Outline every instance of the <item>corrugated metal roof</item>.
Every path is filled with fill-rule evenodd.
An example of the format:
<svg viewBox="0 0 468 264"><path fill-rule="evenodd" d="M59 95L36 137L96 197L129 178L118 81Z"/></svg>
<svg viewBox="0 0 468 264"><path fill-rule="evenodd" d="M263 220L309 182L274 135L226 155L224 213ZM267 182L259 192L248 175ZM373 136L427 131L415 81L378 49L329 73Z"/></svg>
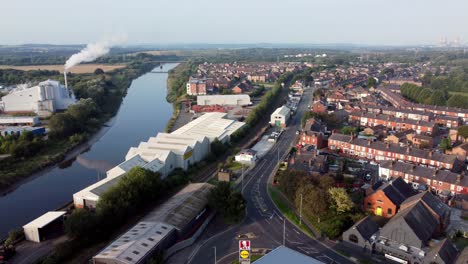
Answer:
<svg viewBox="0 0 468 264"><path fill-rule="evenodd" d="M201 212L208 202L208 195L213 185L206 183L194 183L189 185L177 193L161 206L156 209L145 217L145 221L160 222L168 223L176 228L176 229L181 230Z"/></svg>
<svg viewBox="0 0 468 264"><path fill-rule="evenodd" d="M62 216L67 212L64 211L50 211L32 221L22 227L25 228L41 228L45 226L55 220Z"/></svg>
<svg viewBox="0 0 468 264"><path fill-rule="evenodd" d="M174 230L174 227L164 223L141 221L109 245L97 255L93 258L100 259L113 259L123 263L131 264L138 263L164 239L170 232Z"/></svg>

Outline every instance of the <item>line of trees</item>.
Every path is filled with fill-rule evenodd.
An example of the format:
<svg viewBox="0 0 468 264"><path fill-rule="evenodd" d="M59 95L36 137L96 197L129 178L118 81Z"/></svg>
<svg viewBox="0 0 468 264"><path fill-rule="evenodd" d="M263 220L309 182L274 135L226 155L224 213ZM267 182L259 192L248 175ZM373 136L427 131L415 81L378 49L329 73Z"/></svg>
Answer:
<svg viewBox="0 0 468 264"><path fill-rule="evenodd" d="M161 199L168 196L172 192L179 187L188 183L189 177L187 173L176 170L173 174L162 180L160 174L139 167L135 167L122 177L117 184L102 194L96 206L96 210L82 209L76 209L65 219L65 233L73 239L57 246L54 254L41 261L48 264L64 263L71 258L82 249L94 244L107 240L109 236L128 222L130 218L143 212L154 205Z"/></svg>
<svg viewBox="0 0 468 264"><path fill-rule="evenodd" d="M216 186L210 192L208 199L208 203L211 208L215 209L223 216L224 220L228 223L234 223L238 222L244 218L245 212L246 202L241 193L232 189L230 183L222 181L223 182L218 182Z"/></svg>
<svg viewBox="0 0 468 264"><path fill-rule="evenodd" d="M275 84L269 91L265 93L260 102L248 115L245 121L246 125L241 129L237 130L236 132L231 135L231 140L236 142L245 136L249 128L257 124L259 120L269 113L273 104L274 104L277 98L280 94L284 84L286 87L291 81L295 73L287 72L279 77Z"/></svg>

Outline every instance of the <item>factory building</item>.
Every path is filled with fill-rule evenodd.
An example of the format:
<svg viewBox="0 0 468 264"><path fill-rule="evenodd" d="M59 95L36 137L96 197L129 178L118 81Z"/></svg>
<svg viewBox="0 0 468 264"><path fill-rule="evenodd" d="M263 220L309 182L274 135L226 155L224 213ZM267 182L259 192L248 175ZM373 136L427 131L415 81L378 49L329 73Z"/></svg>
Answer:
<svg viewBox="0 0 468 264"><path fill-rule="evenodd" d="M52 113L58 110L66 110L70 105L75 103L76 100L73 94L69 89L62 85L57 81L47 80L36 86L24 89L20 88L13 90L8 94L2 97L0 103L0 110L7 113L22 112L32 112L40 114L43 113Z"/></svg>
<svg viewBox="0 0 468 264"><path fill-rule="evenodd" d="M40 121L38 117L34 116L0 116L0 125L7 126L35 126L40 124Z"/></svg>
<svg viewBox="0 0 468 264"><path fill-rule="evenodd" d="M288 122L290 118L291 112L289 108L285 106L281 106L275 110L271 116L270 123L271 126L282 127L282 128L286 127Z"/></svg>
<svg viewBox="0 0 468 264"><path fill-rule="evenodd" d="M197 105L232 105L243 106L252 105L251 100L249 95L245 94L240 94L236 95L211 95L197 96Z"/></svg>
<svg viewBox="0 0 468 264"><path fill-rule="evenodd" d="M93 264L100 264L129 263L133 264L144 263L156 253L165 250L174 245L176 241L180 241L192 236L194 232L207 218L211 211L207 208L208 200L208 195L213 185L206 183L190 184L176 194L163 204L151 212L138 223L125 233L105 248L93 258Z"/></svg>
<svg viewBox="0 0 468 264"><path fill-rule="evenodd" d="M182 127L171 133L171 134L176 135L181 135L193 137L197 137L204 136L208 137L211 144L216 138L222 142L229 142L231 134L245 125L245 123L233 120L226 118L226 113L211 112L213 113L207 113L203 115Z"/></svg>
<svg viewBox="0 0 468 264"><path fill-rule="evenodd" d="M141 167L155 172L159 172L163 178L170 174L174 169L179 168L186 170L192 165L204 159L210 152L210 143L216 138L223 142L228 142L231 134L244 125L244 123L224 118L227 115L223 113L207 113L170 134L166 133L160 133L155 137L150 137L147 142L142 142L136 147L130 148L125 158L125 161L106 172L106 178L74 194L73 197L75 207L80 208L86 207L95 208L100 196L111 187L117 184L122 176L135 167Z"/></svg>

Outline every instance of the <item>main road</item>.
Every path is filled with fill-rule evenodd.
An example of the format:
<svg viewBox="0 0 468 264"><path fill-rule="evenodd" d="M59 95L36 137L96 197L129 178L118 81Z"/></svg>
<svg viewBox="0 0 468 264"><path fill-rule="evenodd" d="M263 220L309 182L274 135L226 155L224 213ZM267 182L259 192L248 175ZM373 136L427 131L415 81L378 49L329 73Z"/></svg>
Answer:
<svg viewBox="0 0 468 264"><path fill-rule="evenodd" d="M286 246L315 258L325 263L353 263L320 242L306 235L299 229L291 223L278 211L268 195L268 183L272 180L278 161L287 156L296 138L296 131L300 128L302 115L306 111L308 102L314 90L307 89L296 113L288 126L275 145L244 178L244 185L243 194L247 201L246 216L243 222L239 225L199 242L187 259L185 263L201 264L214 262L216 247L217 263L229 263L238 258L238 244L237 235L251 234L251 247L273 249L283 244L283 239Z"/></svg>

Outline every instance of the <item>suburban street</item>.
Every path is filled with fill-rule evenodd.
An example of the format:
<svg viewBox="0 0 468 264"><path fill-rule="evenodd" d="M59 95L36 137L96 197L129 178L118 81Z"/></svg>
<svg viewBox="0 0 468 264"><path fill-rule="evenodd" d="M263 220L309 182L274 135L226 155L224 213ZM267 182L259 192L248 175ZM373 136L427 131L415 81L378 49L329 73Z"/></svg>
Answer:
<svg viewBox="0 0 468 264"><path fill-rule="evenodd" d="M279 159L286 157L296 137L296 130L300 129L301 117L306 110L309 99L314 90L306 90L306 91L296 113L288 126L269 153L259 161L254 169L245 176L243 193L247 203L247 214L245 220L239 225L202 241L195 248L188 258L186 263L203 263L214 262L214 250L216 246L217 258L218 263L229 263L238 258L238 235L247 235L251 241L252 249L273 249L283 244L283 225L285 229L285 245L293 249L315 258L325 263L352 263L352 262L331 250L316 240L306 235L282 216L269 197L267 188L268 182L272 180L274 171Z"/></svg>

